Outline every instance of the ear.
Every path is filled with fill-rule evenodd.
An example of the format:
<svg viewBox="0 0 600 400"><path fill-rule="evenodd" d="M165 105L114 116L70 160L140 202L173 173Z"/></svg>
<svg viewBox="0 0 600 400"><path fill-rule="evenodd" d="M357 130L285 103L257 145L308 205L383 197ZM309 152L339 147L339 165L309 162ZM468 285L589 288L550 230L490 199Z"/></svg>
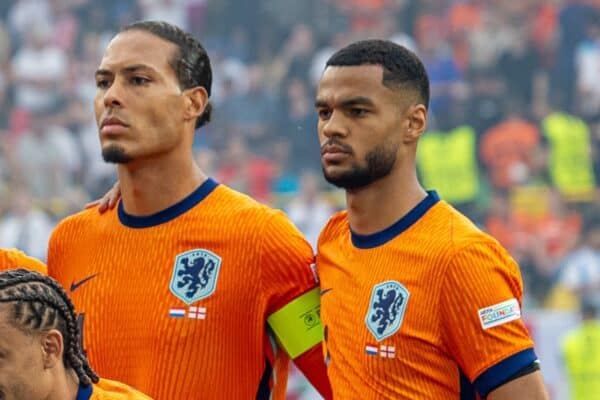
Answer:
<svg viewBox="0 0 600 400"><path fill-rule="evenodd" d="M415 104L409 106L406 112L406 122L407 128L405 136L405 142L416 142L419 138L424 132L426 128L427 124L427 108L422 104Z"/></svg>
<svg viewBox="0 0 600 400"><path fill-rule="evenodd" d="M49 331L41 334L41 342L43 354L43 358L44 368L52 368L58 364L58 363L62 364L63 360L64 347L64 343L62 334L57 329L53 329Z"/></svg>
<svg viewBox="0 0 600 400"><path fill-rule="evenodd" d="M193 88L187 89L183 92L185 99L185 104L184 117L186 121L195 121L204 111L208 103L208 95L206 89L198 86Z"/></svg>

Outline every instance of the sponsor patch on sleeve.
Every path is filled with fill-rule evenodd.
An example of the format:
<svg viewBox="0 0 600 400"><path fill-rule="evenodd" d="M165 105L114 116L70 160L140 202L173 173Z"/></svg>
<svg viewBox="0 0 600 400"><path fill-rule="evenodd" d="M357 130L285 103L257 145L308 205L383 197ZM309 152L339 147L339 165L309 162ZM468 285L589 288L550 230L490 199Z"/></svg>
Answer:
<svg viewBox="0 0 600 400"><path fill-rule="evenodd" d="M520 318L521 313L518 301L514 298L485 308L478 311L480 321L483 329L488 329Z"/></svg>

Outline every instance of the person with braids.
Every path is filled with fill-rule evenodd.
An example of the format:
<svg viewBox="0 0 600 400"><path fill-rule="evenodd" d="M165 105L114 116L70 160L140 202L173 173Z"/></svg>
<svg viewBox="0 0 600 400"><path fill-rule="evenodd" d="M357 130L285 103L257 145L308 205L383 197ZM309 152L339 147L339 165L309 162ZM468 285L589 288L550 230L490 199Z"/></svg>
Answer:
<svg viewBox="0 0 600 400"><path fill-rule="evenodd" d="M200 43L189 34L165 22L145 21L126 26L109 42L95 76L97 88L94 106L104 160L117 164L121 195L118 206L102 214L92 207L61 222L49 240L48 273L71 290L71 296L81 315L85 348L93 365L101 375L131 384L156 399L284 399L290 357L325 398L331 397L321 345L323 335L319 314L319 288L313 269L314 254L309 244L283 213L269 208L211 179L194 163L192 149L195 130L209 122L212 73L209 58Z"/></svg>
<svg viewBox="0 0 600 400"><path fill-rule="evenodd" d="M17 268L19 267L39 272L47 275L47 268L45 264L40 261L25 254L21 251L17 249L6 249L0 248L0 271Z"/></svg>
<svg viewBox="0 0 600 400"><path fill-rule="evenodd" d="M73 305L64 289L54 279L36 272L21 268L0 272L0 400L150 400L150 398L124 384L118 382L99 378L89 364L87 359L80 346L80 334Z"/></svg>

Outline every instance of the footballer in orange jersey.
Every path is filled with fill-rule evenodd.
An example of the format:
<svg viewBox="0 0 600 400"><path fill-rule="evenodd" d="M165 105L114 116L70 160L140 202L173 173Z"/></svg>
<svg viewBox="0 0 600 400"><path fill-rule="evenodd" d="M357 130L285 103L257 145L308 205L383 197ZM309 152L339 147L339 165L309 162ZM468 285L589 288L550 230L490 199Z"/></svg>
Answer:
<svg viewBox="0 0 600 400"><path fill-rule="evenodd" d="M85 348L92 363L102 376L125 382L158 399L251 399L283 398L290 357L325 397L331 397L321 348L322 332L319 316L319 291L313 267L313 249L282 213L271 209L208 178L192 159L194 131L210 119L211 68L209 58L200 44L187 33L167 23L145 21L126 27L110 41L96 74L97 92L94 105L104 160L117 164L122 198L117 209L103 214L92 208L62 221L51 237L48 258L49 274L71 290L72 299L81 315Z"/></svg>
<svg viewBox="0 0 600 400"><path fill-rule="evenodd" d="M415 164L417 140L426 128L429 85L424 66L413 53L389 41L371 40L349 44L330 58L319 84L316 102L323 171L328 181L346 190L347 210L332 216L318 240L317 263L321 284L321 315L324 327L329 378L335 399L464 399L487 398L492 400L547 399L533 343L521 319L522 282L518 266L497 241L480 231L465 217L437 196L435 191L426 192L418 182Z"/></svg>
<svg viewBox="0 0 600 400"><path fill-rule="evenodd" d="M20 250L14 249L0 249L0 271L11 269L22 268L39 272L43 274L47 274L47 268L45 264L35 258L28 256Z"/></svg>
<svg viewBox="0 0 600 400"><path fill-rule="evenodd" d="M24 269L12 269L0 273L0 400L151 400L150 398L124 384L99 378L90 367L80 345L76 315L72 304L63 288L51 278L36 272Z"/></svg>

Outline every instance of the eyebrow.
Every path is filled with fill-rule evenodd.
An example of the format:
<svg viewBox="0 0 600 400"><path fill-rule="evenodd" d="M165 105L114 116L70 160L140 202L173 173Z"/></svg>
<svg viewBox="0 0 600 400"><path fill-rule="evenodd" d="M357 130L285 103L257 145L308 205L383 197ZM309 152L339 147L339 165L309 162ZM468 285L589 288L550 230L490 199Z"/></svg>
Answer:
<svg viewBox="0 0 600 400"><path fill-rule="evenodd" d="M154 72L156 71L153 68L146 65L138 64L134 65L133 65L122 68L121 71L125 73L129 74L141 71ZM114 72L110 70L106 69L99 69L95 72L95 76L99 76L110 75L114 74Z"/></svg>
<svg viewBox="0 0 600 400"><path fill-rule="evenodd" d="M359 96L343 100L338 104L342 107L347 108L360 105L365 106L374 106L373 102L370 98L362 96ZM330 104L326 101L318 98L315 102L315 108L326 107Z"/></svg>

